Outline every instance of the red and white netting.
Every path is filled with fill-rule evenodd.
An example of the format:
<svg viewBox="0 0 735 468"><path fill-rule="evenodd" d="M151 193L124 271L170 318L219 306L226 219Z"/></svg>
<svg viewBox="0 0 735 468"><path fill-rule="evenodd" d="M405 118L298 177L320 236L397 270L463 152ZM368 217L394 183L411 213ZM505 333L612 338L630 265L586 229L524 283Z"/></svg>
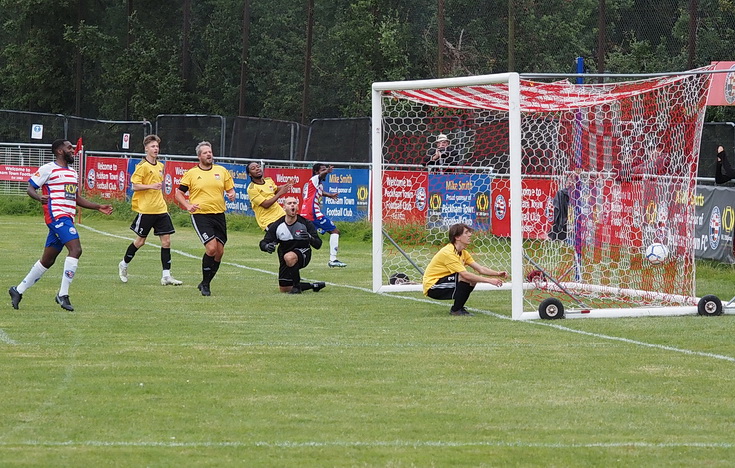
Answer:
<svg viewBox="0 0 735 468"><path fill-rule="evenodd" d="M694 258L693 254L695 183L706 98L711 74L693 73L617 83L576 85L565 81L546 83L521 80L522 226L527 308L535 308L541 298L555 296L576 308L691 304L694 296ZM384 285L394 281L398 273L419 284L421 273L435 252L447 242L447 227L460 221L476 229L471 252L479 263L510 272L510 185L508 84L382 91L383 229L386 235L381 261ZM654 264L645 257L647 247L657 242L666 245L669 254L662 263Z"/></svg>

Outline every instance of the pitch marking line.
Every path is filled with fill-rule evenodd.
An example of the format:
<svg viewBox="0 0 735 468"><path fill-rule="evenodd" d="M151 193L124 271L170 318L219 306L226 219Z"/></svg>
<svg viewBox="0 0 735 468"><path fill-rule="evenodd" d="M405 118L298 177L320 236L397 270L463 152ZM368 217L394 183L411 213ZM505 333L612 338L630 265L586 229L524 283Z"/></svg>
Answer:
<svg viewBox="0 0 735 468"><path fill-rule="evenodd" d="M126 447L211 448L250 448L254 447L291 448L356 447L429 447L447 448L460 447L504 447L568 449L585 448L707 448L729 449L735 448L735 443L659 443L637 442L585 443L550 443L486 441L468 442L428 441L343 441L321 442L267 442L261 441L249 442L183 442L169 441L165 442L83 441L39 441L29 440L17 442L0 442L0 446L9 447L27 446L34 447Z"/></svg>
<svg viewBox="0 0 735 468"><path fill-rule="evenodd" d="M650 343L619 337L578 330L556 324L548 323L544 321L523 321L523 323L530 325L551 327L559 330L611 341L616 341L639 346L697 356L716 359L731 362L735 362L735 357L711 353L696 351L657 344ZM436 301L422 298L418 298L387 293L379 293L379 294L395 298L437 305L443 303ZM247 270L273 275L277 275L277 273L270 271L230 262L221 262L224 264ZM98 230L85 225L80 224L79 226L96 233L107 236L126 240L130 240L130 238ZM470 310L501 319L508 320L513 320L510 317L485 310L474 308L468 308ZM343 284L332 283L328 282L328 285L353 289L373 294L372 289ZM190 258L200 258L200 257L175 249L171 249L171 251ZM148 244L161 248L157 244Z"/></svg>
<svg viewBox="0 0 735 468"><path fill-rule="evenodd" d="M18 345L18 342L14 341L4 330L0 329L0 342L11 345Z"/></svg>

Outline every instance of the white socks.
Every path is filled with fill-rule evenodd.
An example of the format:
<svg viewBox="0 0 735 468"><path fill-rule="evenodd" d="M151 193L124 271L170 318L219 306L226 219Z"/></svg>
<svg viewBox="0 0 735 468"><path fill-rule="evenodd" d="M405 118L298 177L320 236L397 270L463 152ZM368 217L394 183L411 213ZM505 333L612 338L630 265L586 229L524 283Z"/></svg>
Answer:
<svg viewBox="0 0 735 468"><path fill-rule="evenodd" d="M333 233L330 236L329 242L330 246L330 261L333 261L337 259L337 255L339 240L339 234Z"/></svg>
<svg viewBox="0 0 735 468"><path fill-rule="evenodd" d="M29 288L37 282L48 269L42 266L42 265L39 259L33 266L27 275L22 281L16 288L19 293L22 294Z"/></svg>
<svg viewBox="0 0 735 468"><path fill-rule="evenodd" d="M68 295L69 287L74 278L78 263L78 259L76 258L66 257L64 264L64 269L62 277L61 286L59 291L59 295L62 296Z"/></svg>

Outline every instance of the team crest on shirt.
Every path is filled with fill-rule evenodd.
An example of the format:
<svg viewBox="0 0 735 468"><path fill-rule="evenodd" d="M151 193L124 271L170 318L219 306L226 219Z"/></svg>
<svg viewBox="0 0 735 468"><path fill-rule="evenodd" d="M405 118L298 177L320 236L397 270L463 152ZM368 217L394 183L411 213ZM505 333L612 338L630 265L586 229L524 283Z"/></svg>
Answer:
<svg viewBox="0 0 735 468"><path fill-rule="evenodd" d="M220 175L219 173L215 173L214 176L216 180L219 180L220 179Z"/></svg>

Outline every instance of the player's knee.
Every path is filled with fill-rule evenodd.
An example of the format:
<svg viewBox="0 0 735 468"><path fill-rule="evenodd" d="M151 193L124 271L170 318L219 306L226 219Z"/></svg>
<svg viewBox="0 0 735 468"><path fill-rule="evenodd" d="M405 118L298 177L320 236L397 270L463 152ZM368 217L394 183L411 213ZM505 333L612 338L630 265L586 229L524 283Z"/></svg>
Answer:
<svg viewBox="0 0 735 468"><path fill-rule="evenodd" d="M298 259L297 255L293 252L288 252L283 256L284 261L288 267L292 267L297 263Z"/></svg>

